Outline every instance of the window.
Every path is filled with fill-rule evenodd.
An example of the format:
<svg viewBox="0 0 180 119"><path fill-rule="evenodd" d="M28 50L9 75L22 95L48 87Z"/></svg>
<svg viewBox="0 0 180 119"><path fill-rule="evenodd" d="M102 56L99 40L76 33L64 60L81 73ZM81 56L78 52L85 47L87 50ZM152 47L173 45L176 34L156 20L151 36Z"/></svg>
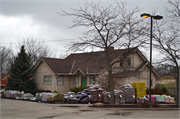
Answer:
<svg viewBox="0 0 180 119"><path fill-rule="evenodd" d="M131 66L131 59L127 59L127 66Z"/></svg>
<svg viewBox="0 0 180 119"><path fill-rule="evenodd" d="M120 63L120 67L123 67L124 65L124 60L121 60Z"/></svg>
<svg viewBox="0 0 180 119"><path fill-rule="evenodd" d="M43 84L46 85L51 85L52 83L52 75L44 75L44 80Z"/></svg>
<svg viewBox="0 0 180 119"><path fill-rule="evenodd" d="M78 76L74 76L73 79L73 87L78 87L79 81L79 77Z"/></svg>
<svg viewBox="0 0 180 119"><path fill-rule="evenodd" d="M64 83L64 77L63 76L59 76L57 79L57 84L59 85L63 85Z"/></svg>
<svg viewBox="0 0 180 119"><path fill-rule="evenodd" d="M95 85L95 76L90 76L89 84L91 85Z"/></svg>

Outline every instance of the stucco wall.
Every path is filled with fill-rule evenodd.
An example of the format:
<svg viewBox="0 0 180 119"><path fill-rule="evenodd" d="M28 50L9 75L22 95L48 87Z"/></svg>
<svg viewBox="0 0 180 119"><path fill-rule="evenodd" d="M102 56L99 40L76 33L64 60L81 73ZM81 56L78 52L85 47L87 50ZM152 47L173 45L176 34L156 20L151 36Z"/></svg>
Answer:
<svg viewBox="0 0 180 119"><path fill-rule="evenodd" d="M117 62L113 67L113 72L117 72L128 71L133 71L134 70L143 63L143 61L136 52L134 53L130 53L124 60L124 66L122 67L120 66L120 62ZM126 66L126 61L127 59L131 59L131 66Z"/></svg>
<svg viewBox="0 0 180 119"><path fill-rule="evenodd" d="M37 85L37 89L42 90L49 90L54 91L55 89L55 77L54 73L50 70L44 62L43 62L38 66L40 67L36 67L38 68L34 71L33 76L35 79ZM44 75L52 75L52 84L50 85L44 85L43 83Z"/></svg>
<svg viewBox="0 0 180 119"><path fill-rule="evenodd" d="M64 84L62 85L57 85L57 91L62 93L66 93L70 91L71 83L71 77L73 76L64 76Z"/></svg>
<svg viewBox="0 0 180 119"><path fill-rule="evenodd" d="M136 53L134 53L133 56L133 60L134 64L133 67L137 68L139 66L143 63L143 59L142 61L141 57L138 57L140 56Z"/></svg>
<svg viewBox="0 0 180 119"><path fill-rule="evenodd" d="M150 77L149 79L150 75L150 70L148 66L146 66L140 70L143 72L140 74L141 81L145 81L146 85L146 87L150 88L149 87L149 81ZM154 73L152 72L151 74L152 84L151 88L155 88L156 82L156 78Z"/></svg>
<svg viewBox="0 0 180 119"><path fill-rule="evenodd" d="M146 87L149 88L149 67L146 66L144 67L140 70L141 72L141 74L139 74L135 75L122 78L114 78L115 82L116 81L115 85L115 89L118 89L119 91L119 86L126 84L130 84L131 82L140 81L144 81L146 83ZM143 63L143 61L139 55L136 52L134 53L129 54L125 60L129 58L131 59L131 65L130 67L126 67L126 62L124 62L124 67L120 67L120 63L119 62L114 65L113 69L113 73L116 73L124 71L129 71L129 70L133 71ZM107 84L107 79L104 77L108 75L107 72L108 71L103 70L105 71L102 71L99 75L99 83L103 88L107 87L105 83L106 82ZM155 88L155 84L156 78L153 72L152 71L152 76L153 84L151 88Z"/></svg>
<svg viewBox="0 0 180 119"><path fill-rule="evenodd" d="M54 82L58 80L56 79L57 75L56 74L56 78L55 75L43 61L34 72L33 75L34 79L35 78L37 85L37 89L42 90L51 90L52 92L56 90L56 86L57 82ZM64 78L64 84L62 85L57 85L57 91L62 93L66 93L70 91L70 89L72 82L71 83L72 76L65 75ZM52 75L52 84L50 85L45 85L43 84L44 76L45 75Z"/></svg>

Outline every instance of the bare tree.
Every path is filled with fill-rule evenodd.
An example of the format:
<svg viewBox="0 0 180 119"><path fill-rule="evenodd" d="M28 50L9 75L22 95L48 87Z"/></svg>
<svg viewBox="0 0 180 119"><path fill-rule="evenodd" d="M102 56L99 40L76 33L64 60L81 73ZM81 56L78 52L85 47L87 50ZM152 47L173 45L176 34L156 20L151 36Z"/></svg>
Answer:
<svg viewBox="0 0 180 119"><path fill-rule="evenodd" d="M50 50L48 46L45 45L43 41L39 41L39 40L33 37L27 37L29 38L24 38L23 41L23 43L19 43L17 47L20 49L22 45L24 45L27 53L29 55L32 65L33 65L37 62L39 58L44 57L53 57L54 55L54 53Z"/></svg>
<svg viewBox="0 0 180 119"><path fill-rule="evenodd" d="M12 50L9 48L3 47L5 46L0 46L0 65L1 69L0 70L1 70L1 74L4 73L9 73L11 64L14 60L13 61L14 57Z"/></svg>
<svg viewBox="0 0 180 119"><path fill-rule="evenodd" d="M129 52L130 52L134 49L130 49L130 47L137 47L144 42L144 38L141 37L144 32L140 23L143 22L134 17L134 14L138 12L139 10L140 9L136 8L132 10L127 10L126 8L126 4L122 2L120 3L116 3L116 6L114 7L110 5L106 7L101 7L99 2L98 4L92 3L85 3L85 7L79 6L79 9L75 9L71 8L72 12L67 12L61 9L61 13L59 13L60 15L65 16L70 16L74 17L72 25L69 26L69 28L79 27L83 27L87 29L82 35L80 38L81 41L72 43L69 48L70 50L79 51L91 50L96 49L104 51L102 53L97 60L99 61L99 65L108 72L108 79L111 95L111 104L114 104L114 84L112 72L113 72L113 66L118 62L119 62L127 56ZM116 54L111 49L112 45L118 48L126 48L129 50L125 53L122 53ZM113 59L118 56L120 58L115 60Z"/></svg>
<svg viewBox="0 0 180 119"><path fill-rule="evenodd" d="M156 26L154 30L153 38L157 41L155 45L154 43L155 48L162 54L163 54L163 57L161 61L158 61L162 64L163 63L169 63L167 64L171 67L174 67L177 75L173 75L176 79L177 91L177 95L179 95L179 74L178 62L180 61L180 24L180 0L176 0L176 1L169 0L168 2L171 8L166 8L167 12L167 20L159 24L156 21ZM179 105L179 96L177 96L177 102Z"/></svg>

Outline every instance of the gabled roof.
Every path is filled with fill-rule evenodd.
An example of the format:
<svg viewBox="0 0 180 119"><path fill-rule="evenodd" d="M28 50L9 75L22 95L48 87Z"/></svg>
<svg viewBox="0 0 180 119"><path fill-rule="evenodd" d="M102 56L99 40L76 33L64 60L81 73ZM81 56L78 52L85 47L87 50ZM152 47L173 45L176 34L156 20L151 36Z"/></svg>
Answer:
<svg viewBox="0 0 180 119"><path fill-rule="evenodd" d="M47 58L43 57L39 59L39 60L35 65L33 69L35 70L43 61L54 73L70 75L75 74L76 71L80 71L83 74L97 74L101 72L107 65L106 64L105 52L101 51L97 52L93 52L81 53L75 53L70 55L64 59L51 58ZM113 61L120 56L130 51L136 51L137 53L141 58L144 62L143 64L138 67L137 68L135 71L127 73L128 74L134 75L135 74L140 73L140 69L141 69L146 65L148 64L148 61L144 55L140 52L138 48L122 49L115 50L112 48L110 48L110 61ZM152 70L155 72L155 69ZM125 72L123 75L126 74ZM121 75L120 73L119 75Z"/></svg>
<svg viewBox="0 0 180 119"><path fill-rule="evenodd" d="M140 66L135 69L135 72L138 72L139 71L148 64L148 61L144 61Z"/></svg>
<svg viewBox="0 0 180 119"><path fill-rule="evenodd" d="M117 77L121 78L131 76L133 76L141 73L141 71L140 70L145 67L148 63L148 61L144 61L142 64L133 71L126 71L113 74L114 79L115 78L119 78Z"/></svg>
<svg viewBox="0 0 180 119"><path fill-rule="evenodd" d="M10 78L10 74L6 73L5 74L1 74L0 78L1 82L1 86L7 86L5 84L7 83L8 79L9 76Z"/></svg>
<svg viewBox="0 0 180 119"><path fill-rule="evenodd" d="M61 59L49 58L42 57L44 58L42 58L43 60L49 67L54 73L70 73L70 72L72 65L72 63L74 62Z"/></svg>
<svg viewBox="0 0 180 119"><path fill-rule="evenodd" d="M68 57L63 60L73 60L74 62L74 64L72 68L72 72L71 73L75 71L77 68L81 69L82 72L87 74L92 73L98 73L103 70L105 66L108 66L106 65L105 52L101 51L97 52L93 52L83 53L77 53L69 55ZM110 61L112 61L116 59L116 58L125 53L129 51L127 50L129 49L121 49L115 50L112 48L110 48ZM137 48L130 48L129 50L132 51L136 49Z"/></svg>
<svg viewBox="0 0 180 119"><path fill-rule="evenodd" d="M3 80L7 80L8 77L10 77L10 74L6 73L2 74L1 73L0 79Z"/></svg>
<svg viewBox="0 0 180 119"><path fill-rule="evenodd" d="M106 66L105 56L105 52L101 51L97 52L93 52L81 53L75 53L70 55L64 59L50 58L43 57L39 59L37 63L34 65L33 70L34 71L43 61L52 71L52 72L56 73L67 74L73 74L78 68L82 73L87 74L97 74L104 69L104 66ZM116 58L124 53L128 52L129 50L131 51L137 49L135 48L125 49L121 49L115 50L112 48L110 48L110 54L111 58L110 60L112 61L116 59Z"/></svg>

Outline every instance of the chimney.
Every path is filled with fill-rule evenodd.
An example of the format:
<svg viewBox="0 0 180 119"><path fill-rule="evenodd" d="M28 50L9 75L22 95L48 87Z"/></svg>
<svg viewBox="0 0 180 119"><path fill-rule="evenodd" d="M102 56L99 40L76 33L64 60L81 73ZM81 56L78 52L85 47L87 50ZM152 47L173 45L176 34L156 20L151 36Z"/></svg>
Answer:
<svg viewBox="0 0 180 119"><path fill-rule="evenodd" d="M110 51L113 51L115 49L113 48L115 47L111 46L109 47Z"/></svg>
<svg viewBox="0 0 180 119"><path fill-rule="evenodd" d="M111 47L108 47L109 52L110 51L114 51L114 47L113 46L109 46Z"/></svg>
<svg viewBox="0 0 180 119"><path fill-rule="evenodd" d="M114 47L112 46L111 46L106 49L104 49L109 51L107 52L111 52L114 51Z"/></svg>

